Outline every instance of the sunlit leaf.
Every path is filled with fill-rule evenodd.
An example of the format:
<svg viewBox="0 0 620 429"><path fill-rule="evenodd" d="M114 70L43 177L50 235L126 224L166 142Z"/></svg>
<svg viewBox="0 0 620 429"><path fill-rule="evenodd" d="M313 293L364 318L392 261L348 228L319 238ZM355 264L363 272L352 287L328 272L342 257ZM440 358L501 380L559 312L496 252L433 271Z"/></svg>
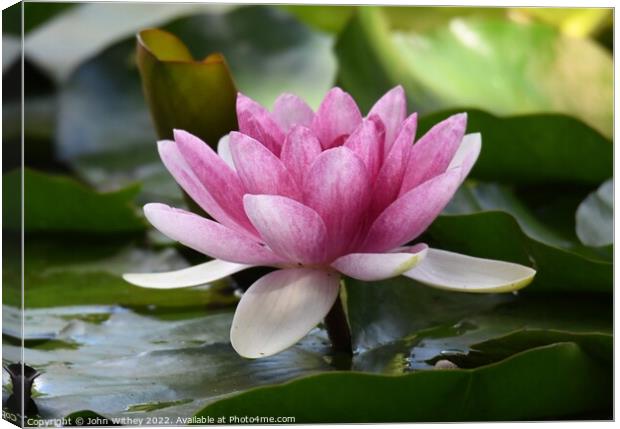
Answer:
<svg viewBox="0 0 620 429"><path fill-rule="evenodd" d="M590 40L563 36L550 26L538 23L516 23L501 19L467 18L454 19L445 25L423 33L416 32L415 28L404 30L393 29L387 15L378 8L359 8L355 17L341 34L336 48L341 64L338 80L367 108L378 95L398 83L404 86L414 108L422 112L458 106L467 106L487 109L499 114L519 114L543 112L559 112L577 116L609 137L612 129L612 59L608 52Z"/></svg>
<svg viewBox="0 0 620 429"><path fill-rule="evenodd" d="M354 12L355 6L338 6L330 5L326 6L312 5L304 5L295 4L291 5L281 5L282 8L293 15L301 21L319 30L332 33L337 33L342 30Z"/></svg>
<svg viewBox="0 0 620 429"><path fill-rule="evenodd" d="M607 25L613 25L613 16L612 9L606 8L516 8L510 10L514 13L526 18L532 18L546 23L556 27L566 35L574 37L586 37L599 31Z"/></svg>

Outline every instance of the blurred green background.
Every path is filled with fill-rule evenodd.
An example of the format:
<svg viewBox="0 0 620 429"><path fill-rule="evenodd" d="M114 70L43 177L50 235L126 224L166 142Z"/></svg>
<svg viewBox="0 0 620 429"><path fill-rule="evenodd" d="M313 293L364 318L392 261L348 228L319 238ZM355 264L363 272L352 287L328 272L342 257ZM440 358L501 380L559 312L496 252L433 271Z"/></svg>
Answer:
<svg viewBox="0 0 620 429"><path fill-rule="evenodd" d="M198 415L291 415L301 422L524 420L571 418L611 418L613 245L613 26L611 9L302 6L25 2L24 7L24 260L25 312L20 315L21 49L20 4L3 11L3 362L20 360L19 338L26 340L25 361L45 373L35 382L35 398L44 418L77 415L176 417ZM403 278L376 284L349 281L347 306L357 352L351 362L332 355L320 326L298 345L277 356L258 361L239 359L228 343L228 328L239 290L246 289L259 273L253 271L225 282L182 291L153 291L130 286L119 277L126 271L165 271L204 261L204 256L176 245L146 225L139 207L153 201L186 207L184 197L157 157L156 129L145 100L137 64L136 33L147 28L161 28L179 37L197 61L217 51L225 56L237 89L269 107L281 92L294 92L316 109L326 91L336 84L352 94L364 112L387 90L400 83L406 90L410 110L421 114L418 136L454 111L469 112L468 132L482 132L483 152L469 179L421 240L443 249L534 266L539 271L533 284L516 296L473 296L430 290ZM224 92L200 93L201 77L178 72L192 98L169 87L170 97L187 97L187 105L177 113L201 127L201 113L224 109ZM432 369L443 358L462 368L454 371ZM11 394L7 374L3 373L3 398ZM20 333L20 317L25 317L25 332Z"/></svg>

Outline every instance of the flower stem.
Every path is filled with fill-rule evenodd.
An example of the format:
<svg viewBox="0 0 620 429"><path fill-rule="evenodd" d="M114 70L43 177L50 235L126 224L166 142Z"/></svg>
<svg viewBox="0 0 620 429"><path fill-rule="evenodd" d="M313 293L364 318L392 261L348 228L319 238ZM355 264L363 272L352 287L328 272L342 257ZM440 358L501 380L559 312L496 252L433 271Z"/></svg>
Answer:
<svg viewBox="0 0 620 429"><path fill-rule="evenodd" d="M337 353L345 353L348 355L352 355L352 345L350 328L340 295L337 298L329 313L325 317L324 322L329 338L331 342L333 351Z"/></svg>

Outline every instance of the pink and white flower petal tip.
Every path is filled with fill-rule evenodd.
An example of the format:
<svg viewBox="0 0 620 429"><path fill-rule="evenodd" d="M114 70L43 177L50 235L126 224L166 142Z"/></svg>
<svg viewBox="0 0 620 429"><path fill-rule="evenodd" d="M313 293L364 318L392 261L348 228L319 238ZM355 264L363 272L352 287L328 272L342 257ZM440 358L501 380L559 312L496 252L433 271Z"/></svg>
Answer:
<svg viewBox="0 0 620 429"><path fill-rule="evenodd" d="M212 219L161 204L147 204L143 211L153 226L175 241L215 259L196 266L172 272L126 274L123 279L140 287L168 289L206 285L255 265L277 268L255 282L243 295L235 313L230 335L232 345L239 355L250 358L267 357L293 346L326 316L337 299L342 275L365 281L376 281L404 275L428 286L461 292L494 293L515 291L528 285L537 273L531 268L513 263L476 258L432 248L423 243L411 244L440 214L473 167L481 151L481 134L466 134L467 114L460 114L447 118L416 140L417 114L408 115L405 91L398 85L377 101L365 118L352 97L340 88L330 89L316 113L298 96L286 93L277 98L272 112L241 93L237 98L238 129L221 138L216 152L198 138L182 130L174 131L174 140L158 142L161 160L179 184Z"/></svg>

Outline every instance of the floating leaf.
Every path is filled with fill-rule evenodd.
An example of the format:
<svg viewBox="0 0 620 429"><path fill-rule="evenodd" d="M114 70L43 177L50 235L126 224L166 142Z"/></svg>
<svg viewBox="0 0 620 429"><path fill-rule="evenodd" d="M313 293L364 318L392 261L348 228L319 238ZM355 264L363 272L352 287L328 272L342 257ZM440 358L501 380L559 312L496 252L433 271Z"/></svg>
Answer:
<svg viewBox="0 0 620 429"><path fill-rule="evenodd" d="M601 366L599 361L586 354L578 344L570 342L539 347L515 355L501 362L471 370L436 370L422 371L396 377L392 376L340 372L312 376L276 386L258 388L215 403L204 408L197 416L223 416L238 415L261 416L295 416L295 423L371 423L386 422L530 420L569 418L573 415L590 411L604 410L605 418L611 418L611 367Z"/></svg>
<svg viewBox="0 0 620 429"><path fill-rule="evenodd" d="M594 192L589 195L580 205L576 214L576 231L579 238L584 244L591 246L604 246L613 243L613 179L610 179L605 182Z"/></svg>
<svg viewBox="0 0 620 429"><path fill-rule="evenodd" d="M604 334L607 341L611 341L612 312L609 299L605 296L591 294L554 296L550 294L499 294L475 295L443 291L429 288L405 277L399 277L378 283L347 280L347 307L357 354L353 361L353 370L391 374L400 374L423 369L432 369L438 360L447 359L456 363L461 367L473 367L498 361L518 352L542 345L537 336L560 331L571 337L570 341L581 342L582 336L594 333ZM478 343L502 337L519 330L539 332L529 340L526 334L512 345L513 353L489 353L477 347ZM381 306L373 306L368 303L381 302ZM475 360L470 354L477 350ZM549 299L553 299L553 306L549 306ZM549 339L545 344L557 342Z"/></svg>
<svg viewBox="0 0 620 429"><path fill-rule="evenodd" d="M229 282L225 281L190 289L175 291L174 295L161 291L138 288L124 281L120 276L126 272L154 272L181 269L189 265L173 247L159 250L140 247L123 237L113 239L100 237L93 241L77 235L70 235L71 246L50 238L33 237L26 239L24 249L24 283L27 291L24 301L25 308L36 308L69 305L95 305L99 306L118 305L152 311L166 309L173 309L200 313L206 308L225 306L236 303L238 299L233 294ZM3 273L3 303L20 306L21 275L19 255L8 254L5 260L7 264ZM33 318L28 324L37 323Z"/></svg>
<svg viewBox="0 0 620 429"><path fill-rule="evenodd" d="M500 117L475 109L461 108L423 116L420 121L418 135L422 135L435 124L455 113L464 111L468 112L468 132L480 132L482 136L482 151L470 177L521 185L526 184L561 183L595 185L613 176L613 146L610 140L578 120L564 115L546 114Z"/></svg>
<svg viewBox="0 0 620 429"><path fill-rule="evenodd" d="M114 192L106 193L98 193L68 177L50 175L26 169L23 174L25 199L24 204L24 229L28 232L42 232L65 231L98 233L133 232L144 230L146 225L138 215L132 203L139 190L139 186L134 186ZM4 209L9 223L3 227L12 230L20 230L21 226L20 218L21 200L19 195L12 194L10 190L17 189L21 176L20 171L16 170L3 176L3 188L10 191L4 193Z"/></svg>
<svg viewBox="0 0 620 429"><path fill-rule="evenodd" d="M281 354L262 360L247 360L238 356L228 342L228 338L232 313L213 314L190 319L168 320L140 315L114 307L99 309L100 320L84 318L84 307L56 307L25 311L25 318L47 322L48 342L26 341L24 360L43 372L34 385L37 404L45 418L59 418L80 410L91 410L107 418L124 417L167 417L170 424L183 425L181 418L189 418L206 404L220 397L256 386L283 381L330 368L323 358L326 339L320 332L305 339L303 343ZM4 359L15 361L20 359L20 346L4 343Z"/></svg>
<svg viewBox="0 0 620 429"><path fill-rule="evenodd" d="M347 301L357 352L353 359L354 372L337 372L306 377L285 384L257 388L214 403L201 410L198 416L256 415L265 417L287 415L294 416L297 423L323 422L442 421L472 421L570 418L576 414L594 412L609 418L611 412L612 326L613 313L609 300L598 295L553 296L553 306L549 306L549 296L472 296L429 289L403 277L375 284L349 280L347 284ZM448 359L467 369L435 370L435 364L442 359ZM595 397L584 399L582 389L589 389ZM309 410L306 403L314 404Z"/></svg>

